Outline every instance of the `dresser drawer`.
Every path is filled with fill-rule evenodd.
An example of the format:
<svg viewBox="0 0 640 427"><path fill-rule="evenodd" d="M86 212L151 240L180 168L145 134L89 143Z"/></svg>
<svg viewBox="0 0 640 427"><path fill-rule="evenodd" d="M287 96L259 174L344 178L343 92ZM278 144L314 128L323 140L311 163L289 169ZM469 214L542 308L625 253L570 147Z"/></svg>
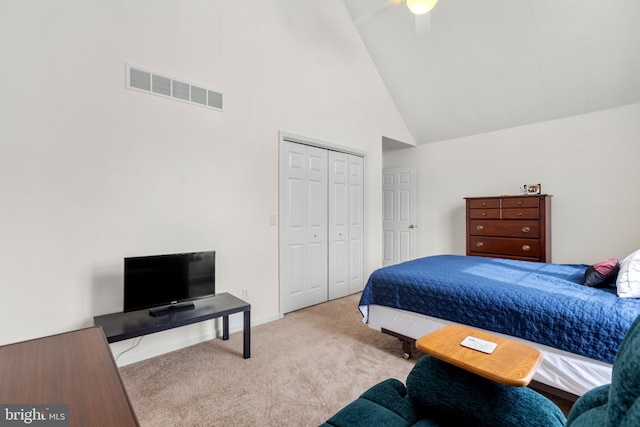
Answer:
<svg viewBox="0 0 640 427"><path fill-rule="evenodd" d="M474 219L500 219L500 213L501 213L500 209L469 209L469 218Z"/></svg>
<svg viewBox="0 0 640 427"><path fill-rule="evenodd" d="M514 237L525 238L540 238L540 228L539 221L505 221L483 220L470 220L469 225L469 235L484 236Z"/></svg>
<svg viewBox="0 0 640 427"><path fill-rule="evenodd" d="M474 209L498 209L501 207L500 203L500 199L496 198L489 198L485 199L469 199L468 204L469 208Z"/></svg>
<svg viewBox="0 0 640 427"><path fill-rule="evenodd" d="M469 243L470 245L469 250L472 252L476 252L496 254L502 254L526 257L539 257L540 253L540 241L535 239L526 239L504 238L495 237L473 236L469 236Z"/></svg>
<svg viewBox="0 0 640 427"><path fill-rule="evenodd" d="M508 254L492 254L476 252L472 252L468 254L471 256L485 257L505 259L518 260L522 261L539 262L545 262L539 257L534 257L516 256Z"/></svg>
<svg viewBox="0 0 640 427"><path fill-rule="evenodd" d="M508 208L510 209L502 209L502 219L539 219L539 208L528 208L514 209Z"/></svg>
<svg viewBox="0 0 640 427"><path fill-rule="evenodd" d="M502 200L502 208L539 208L539 198L535 197L532 198L528 197L523 197L519 198L506 198Z"/></svg>

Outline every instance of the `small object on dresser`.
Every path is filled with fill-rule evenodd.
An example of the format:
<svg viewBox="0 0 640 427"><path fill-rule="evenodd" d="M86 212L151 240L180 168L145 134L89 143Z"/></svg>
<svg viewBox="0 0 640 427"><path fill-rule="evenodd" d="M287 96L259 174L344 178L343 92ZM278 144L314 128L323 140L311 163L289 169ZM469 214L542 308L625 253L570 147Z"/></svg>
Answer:
<svg viewBox="0 0 640 427"><path fill-rule="evenodd" d="M525 184L523 187L523 193L524 195L535 194L541 194L541 184L537 184L531 185Z"/></svg>

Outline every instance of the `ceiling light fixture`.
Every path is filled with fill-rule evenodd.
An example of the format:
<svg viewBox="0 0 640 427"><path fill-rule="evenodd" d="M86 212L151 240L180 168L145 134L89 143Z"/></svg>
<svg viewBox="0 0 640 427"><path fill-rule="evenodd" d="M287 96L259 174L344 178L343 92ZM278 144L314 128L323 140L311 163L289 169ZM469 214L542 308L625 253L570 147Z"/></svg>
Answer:
<svg viewBox="0 0 640 427"><path fill-rule="evenodd" d="M439 0L406 0L407 6L411 12L417 15L421 15L430 12Z"/></svg>

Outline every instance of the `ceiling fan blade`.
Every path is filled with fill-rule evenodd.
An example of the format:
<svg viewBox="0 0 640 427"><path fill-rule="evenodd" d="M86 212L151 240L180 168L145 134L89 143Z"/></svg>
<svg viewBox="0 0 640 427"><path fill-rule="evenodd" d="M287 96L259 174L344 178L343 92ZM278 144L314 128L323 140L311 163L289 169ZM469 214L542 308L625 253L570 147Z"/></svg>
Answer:
<svg viewBox="0 0 640 427"><path fill-rule="evenodd" d="M404 0L388 0L378 7L369 12L368 12L354 20L355 24L358 26L364 26L376 19L383 14L389 9L398 5L404 2Z"/></svg>

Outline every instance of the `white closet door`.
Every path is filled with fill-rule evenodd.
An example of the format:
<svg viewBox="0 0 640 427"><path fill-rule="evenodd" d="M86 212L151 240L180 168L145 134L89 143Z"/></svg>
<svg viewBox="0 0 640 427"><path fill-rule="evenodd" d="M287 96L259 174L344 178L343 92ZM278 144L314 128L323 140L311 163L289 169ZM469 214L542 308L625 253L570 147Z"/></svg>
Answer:
<svg viewBox="0 0 640 427"><path fill-rule="evenodd" d="M327 214L327 150L285 141L280 153L280 169L282 175L280 181L280 277L281 311L285 313L322 302L327 300L328 261L327 248L328 219Z"/></svg>
<svg viewBox="0 0 640 427"><path fill-rule="evenodd" d="M364 287L364 269L363 265L364 255L364 158L359 156L349 155L349 226L348 230L349 240L349 274L348 293L351 294L357 292L362 291Z"/></svg>
<svg viewBox="0 0 640 427"><path fill-rule="evenodd" d="M279 209L280 214L279 243L280 299L282 314L361 291L364 285L364 158L358 156L298 143L283 139L280 146Z"/></svg>
<svg viewBox="0 0 640 427"><path fill-rule="evenodd" d="M339 152L329 151L329 299L339 298L362 290L364 286L363 271L363 253L364 217L363 190L364 158Z"/></svg>
<svg viewBox="0 0 640 427"><path fill-rule="evenodd" d="M349 287L349 268L350 264L349 251L349 210L349 154L330 151L329 156L329 274L329 299L334 299L348 295Z"/></svg>

